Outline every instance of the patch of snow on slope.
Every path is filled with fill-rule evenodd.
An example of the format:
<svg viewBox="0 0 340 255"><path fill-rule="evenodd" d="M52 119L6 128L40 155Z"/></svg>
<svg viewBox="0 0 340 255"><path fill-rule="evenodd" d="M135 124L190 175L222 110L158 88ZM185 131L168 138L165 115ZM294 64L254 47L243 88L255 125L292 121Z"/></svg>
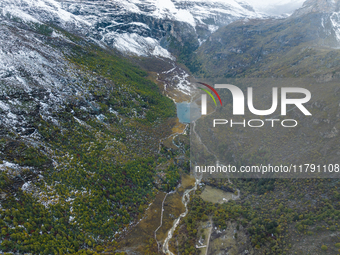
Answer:
<svg viewBox="0 0 340 255"><path fill-rule="evenodd" d="M32 22L36 23L41 24L41 22L32 16L19 9L14 6L5 6L2 11L2 15L5 16L9 15L13 18L14 17L19 18L25 22Z"/></svg>
<svg viewBox="0 0 340 255"><path fill-rule="evenodd" d="M194 27L196 26L196 22L192 14L187 10L184 10L183 9L179 10L175 15L175 18L179 21L186 22L190 24L190 25Z"/></svg>
<svg viewBox="0 0 340 255"><path fill-rule="evenodd" d="M336 39L340 42L340 13L335 12L330 16L330 20L334 29L335 35L336 35Z"/></svg>
<svg viewBox="0 0 340 255"><path fill-rule="evenodd" d="M158 45L156 45L155 48L152 53L155 57L156 56L167 58L174 60L176 59L165 49Z"/></svg>
<svg viewBox="0 0 340 255"><path fill-rule="evenodd" d="M160 18L168 17L176 19L176 20L188 23L194 27L197 25L193 16L188 10L182 9L177 9L174 3L170 0L157 0L155 4L156 5L156 9L154 13L152 14Z"/></svg>
<svg viewBox="0 0 340 255"><path fill-rule="evenodd" d="M5 111L9 110L10 109L8 105L3 102L0 101L0 108Z"/></svg>
<svg viewBox="0 0 340 255"><path fill-rule="evenodd" d="M157 0L155 4L158 10L161 12L168 10L169 11L176 11L176 8L174 4L171 0Z"/></svg>
<svg viewBox="0 0 340 255"><path fill-rule="evenodd" d="M190 75L184 70L178 66L174 66L173 68L167 71L162 72L162 74L166 74L163 81L165 86L165 90L167 90L167 86L174 88L178 91L182 92L183 94L190 95L191 87L191 83L189 79Z"/></svg>
<svg viewBox="0 0 340 255"><path fill-rule="evenodd" d="M129 12L135 13L139 13L141 12L137 5L135 3L140 3L140 1L134 1L125 0L121 0L119 1L114 2L118 4L123 8L123 9ZM133 3L131 2L135 2Z"/></svg>
<svg viewBox="0 0 340 255"><path fill-rule="evenodd" d="M79 17L63 9L61 5L58 1L52 0L37 0L33 1L29 0L1 0L0 6L3 10L3 15L6 15L8 13L14 16L17 16L25 21L36 22L38 23L43 22L48 22L55 21L60 23L65 26L68 24L75 25L79 27L86 26L90 26L90 23Z"/></svg>
<svg viewBox="0 0 340 255"><path fill-rule="evenodd" d="M186 73L181 73L183 74L174 76L174 80L177 80L177 86L176 84L177 89L181 91L181 92L185 94L190 95L190 90L191 90L190 86L190 82L186 79L190 76Z"/></svg>
<svg viewBox="0 0 340 255"><path fill-rule="evenodd" d="M123 52L130 53L134 54L138 56L147 56L151 52L156 56L167 58L173 58L169 52L165 49L159 46L159 44L157 40L150 37L144 37L135 33L127 33L121 34L113 32L110 34L105 35L105 39L108 39L109 36L114 38L113 46L119 50Z"/></svg>
<svg viewBox="0 0 340 255"><path fill-rule="evenodd" d="M139 22L130 22L129 25L134 25L146 28L146 29L150 29L149 26L143 23Z"/></svg>
<svg viewBox="0 0 340 255"><path fill-rule="evenodd" d="M211 33L213 33L218 30L219 27L214 25L208 25L208 29L209 29Z"/></svg>
<svg viewBox="0 0 340 255"><path fill-rule="evenodd" d="M26 192L31 190L31 181L27 181L29 182L24 183L21 188L23 192L24 190Z"/></svg>
<svg viewBox="0 0 340 255"><path fill-rule="evenodd" d="M3 161L3 164L0 164L0 170L4 170L8 168L16 169L21 167L17 164L6 161Z"/></svg>

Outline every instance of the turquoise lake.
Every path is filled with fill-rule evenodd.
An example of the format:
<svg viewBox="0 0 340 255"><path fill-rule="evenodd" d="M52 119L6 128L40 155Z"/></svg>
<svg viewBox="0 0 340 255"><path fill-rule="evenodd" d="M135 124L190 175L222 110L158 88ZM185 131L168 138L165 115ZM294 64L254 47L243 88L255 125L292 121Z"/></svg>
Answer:
<svg viewBox="0 0 340 255"><path fill-rule="evenodd" d="M177 109L177 117L178 117L180 122L186 124L187 124L197 119L201 116L199 106L195 103L181 102L183 103L176 103Z"/></svg>

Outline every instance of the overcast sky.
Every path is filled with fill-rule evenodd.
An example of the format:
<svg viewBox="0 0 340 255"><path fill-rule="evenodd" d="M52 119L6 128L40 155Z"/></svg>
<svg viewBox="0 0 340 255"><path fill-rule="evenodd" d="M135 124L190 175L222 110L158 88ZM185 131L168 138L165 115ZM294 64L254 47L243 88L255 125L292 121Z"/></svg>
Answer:
<svg viewBox="0 0 340 255"><path fill-rule="evenodd" d="M306 0L254 0L244 0L247 2L251 5L258 11L264 12L268 14L273 14L277 15L282 14L291 13L295 10L301 7L303 3Z"/></svg>

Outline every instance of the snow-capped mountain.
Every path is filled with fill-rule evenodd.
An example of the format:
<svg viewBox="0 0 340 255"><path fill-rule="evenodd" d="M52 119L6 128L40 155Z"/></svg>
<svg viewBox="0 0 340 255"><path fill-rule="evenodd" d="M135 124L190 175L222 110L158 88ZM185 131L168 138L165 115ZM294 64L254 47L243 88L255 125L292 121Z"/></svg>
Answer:
<svg viewBox="0 0 340 255"><path fill-rule="evenodd" d="M183 45L188 43L191 48L196 48L213 32L221 26L226 25L238 19L247 18L262 18L260 14L256 13L253 8L244 2L233 0L226 1L218 0L210 0L206 1L200 0L153 0L143 1L139 0L87 1L23 0L5 0L0 3L2 15L19 18L27 22L55 24L69 31L77 32L90 37L98 42L100 41L123 52L141 56L153 55L168 58L174 58L169 52L174 52L172 43Z"/></svg>
<svg viewBox="0 0 340 255"><path fill-rule="evenodd" d="M140 213L150 202L146 197L153 197L154 180L142 181L145 177L153 175L157 165L173 154L172 149L159 155L160 142L175 132L176 106L168 97L183 101L190 99L191 81L186 68L191 62L205 77L232 76L246 72L253 73L258 70L259 74L276 67L278 71L293 74L297 72L311 73L314 69L323 75L340 75L338 68L340 61L337 51L312 51L309 42L318 35L325 43L338 41L329 39L327 29L340 29L336 9L327 14L309 16L301 13L302 18L281 20L270 19L266 21L246 3L233 0L187 0L113 0L109 1L83 0L76 1L46 0L0 0L0 213L6 212L7 217L0 222L6 232L0 239L2 252L36 252L37 248L45 248L39 253L56 254L55 247L64 247L60 254L74 253L73 248L86 249L108 243L110 244L140 217ZM56 234L61 228L66 229L70 240ZM32 222L31 212L42 211L36 222ZM284 54L285 58L278 67L272 64L271 59L281 59ZM333 133L326 134L329 139L338 134L338 125ZM117 50L137 57L131 57L127 60ZM245 19L225 27L221 27L239 19ZM21 242L21 232L29 242ZM152 160L137 162L138 157ZM9 217L13 211L18 217ZM129 192L135 190L132 199ZM92 198L96 198L96 204L92 204ZM2 200L10 196L9 202ZM124 168L120 165L131 164ZM71 243L73 237L78 240Z"/></svg>

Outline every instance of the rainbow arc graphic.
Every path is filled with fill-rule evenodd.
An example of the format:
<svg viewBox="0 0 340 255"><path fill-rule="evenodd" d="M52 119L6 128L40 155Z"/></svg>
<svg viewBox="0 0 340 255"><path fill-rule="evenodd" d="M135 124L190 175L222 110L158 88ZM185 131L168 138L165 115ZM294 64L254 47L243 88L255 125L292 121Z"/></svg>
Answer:
<svg viewBox="0 0 340 255"><path fill-rule="evenodd" d="M202 94L201 103L201 115L206 115L207 113L207 96L206 94ZM222 107L222 102L220 97L216 90L211 86L205 83L199 82L198 83L205 86L211 90L217 97L218 98L221 105ZM214 97L211 92L204 88L200 88L199 86L199 89L203 90L205 92L212 98L214 102L216 107L217 107L217 103Z"/></svg>

